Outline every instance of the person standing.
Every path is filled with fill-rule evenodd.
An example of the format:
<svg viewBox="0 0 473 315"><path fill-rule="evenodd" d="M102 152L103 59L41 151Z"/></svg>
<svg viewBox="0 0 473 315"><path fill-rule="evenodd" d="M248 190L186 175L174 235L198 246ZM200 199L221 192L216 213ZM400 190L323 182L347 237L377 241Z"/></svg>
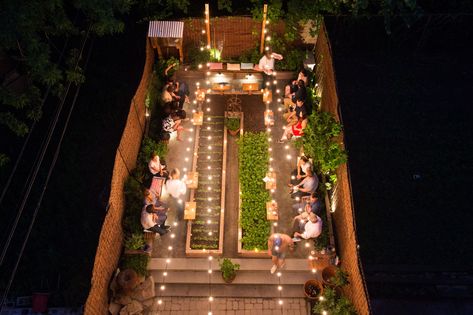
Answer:
<svg viewBox="0 0 473 315"><path fill-rule="evenodd" d="M273 267L270 269L272 275L279 268L283 268L285 264L285 258L288 250L292 252L294 249L294 243L292 239L289 235L279 233L275 233L270 236L268 240L268 253L272 258Z"/></svg>
<svg viewBox="0 0 473 315"><path fill-rule="evenodd" d="M263 79L263 88L267 88L270 86L275 86L272 83L274 70L275 60L282 60L283 56L279 54L275 53L270 50L267 50L263 56L259 61L258 65L255 69L258 71L262 71Z"/></svg>
<svg viewBox="0 0 473 315"><path fill-rule="evenodd" d="M185 184L180 178L180 173L179 169L175 168L171 170L170 174L170 178L166 183L166 189L169 194L174 198L178 199L179 198L185 194L187 189Z"/></svg>

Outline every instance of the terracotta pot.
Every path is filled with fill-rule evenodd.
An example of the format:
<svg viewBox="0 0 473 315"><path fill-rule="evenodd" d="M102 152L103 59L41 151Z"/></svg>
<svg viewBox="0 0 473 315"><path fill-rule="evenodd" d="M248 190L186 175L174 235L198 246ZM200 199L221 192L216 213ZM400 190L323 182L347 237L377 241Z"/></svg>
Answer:
<svg viewBox="0 0 473 315"><path fill-rule="evenodd" d="M228 130L229 133L233 136L235 136L239 133L240 129L236 129L238 130Z"/></svg>
<svg viewBox="0 0 473 315"><path fill-rule="evenodd" d="M224 279L223 274L222 272L222 277L225 283L229 283L228 284L233 282L236 276L236 272L229 278L225 278Z"/></svg>
<svg viewBox="0 0 473 315"><path fill-rule="evenodd" d="M304 293L306 297L310 300L317 300L320 295L322 295L323 291L323 287L321 283L317 280L315 279L311 279L307 281L306 281L304 285Z"/></svg>
<svg viewBox="0 0 473 315"><path fill-rule="evenodd" d="M117 282L119 286L123 291L127 292L133 290L139 283L139 278L137 274L134 270L130 269L125 269L120 272L117 277Z"/></svg>
<svg viewBox="0 0 473 315"><path fill-rule="evenodd" d="M330 265L326 267L325 267L322 272L322 277L324 285L333 286L332 279L334 277L335 277L337 271L337 267L333 266L334 265Z"/></svg>

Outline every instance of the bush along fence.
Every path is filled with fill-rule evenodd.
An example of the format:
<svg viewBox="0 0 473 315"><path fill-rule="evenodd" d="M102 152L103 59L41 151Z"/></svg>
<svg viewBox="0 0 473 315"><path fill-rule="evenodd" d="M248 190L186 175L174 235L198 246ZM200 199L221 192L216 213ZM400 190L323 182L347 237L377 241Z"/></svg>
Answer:
<svg viewBox="0 0 473 315"><path fill-rule="evenodd" d="M324 141L320 141L319 145L326 147L325 152L321 153L317 152L317 148L313 148L303 142L304 150L311 150L316 156L318 167L327 180L324 188L328 189L326 200L329 210L328 214L333 220L334 233L337 240L337 252L341 262L340 266L350 274L350 283L339 290L352 302L358 314L370 314L370 308L367 288L364 280L360 257L359 258L354 209L352 199L350 179L344 149L342 127L336 122L341 122L340 110L335 77L332 61L330 45L323 21L320 28L314 52L316 63L314 71L316 75L316 83L312 92L318 102L319 113L328 113L318 117L309 125L314 126L314 122L325 126L312 131L325 130L327 136ZM330 314L334 314L326 305L322 307ZM346 299L335 301L345 306Z"/></svg>
<svg viewBox="0 0 473 315"><path fill-rule="evenodd" d="M240 226L239 237L239 251L259 251L267 249L267 240L270 233L271 226L266 216L266 202L271 200L269 192L265 188L263 180L268 170L269 156L268 151L269 145L266 133L255 133L249 132L242 135L238 141L239 151L239 172L240 194L240 205L239 222Z"/></svg>
<svg viewBox="0 0 473 315"><path fill-rule="evenodd" d="M111 306L123 305L128 297L137 294L145 296L152 293L151 291L144 293L135 293L136 290L142 290L140 285L136 289L122 290L124 278L129 278L134 279L135 275L145 283L154 283L152 278L148 277L149 273L147 269L153 244L153 240L145 239L140 221L143 204L143 193L151 176L148 169L148 162L153 152L158 154L162 160L165 160L167 153L167 143L158 141L161 131L162 106L161 101L161 91L163 84L163 78L157 73L162 73L161 68L170 61L161 61L154 65L154 70L151 75L146 95L145 104L145 116L150 118L147 122L146 134L142 139L136 162L136 166L131 170L123 186L123 193L125 201L123 215L121 222L124 240L123 244L124 250L119 260L118 267L121 271L112 281L111 287L112 289Z"/></svg>

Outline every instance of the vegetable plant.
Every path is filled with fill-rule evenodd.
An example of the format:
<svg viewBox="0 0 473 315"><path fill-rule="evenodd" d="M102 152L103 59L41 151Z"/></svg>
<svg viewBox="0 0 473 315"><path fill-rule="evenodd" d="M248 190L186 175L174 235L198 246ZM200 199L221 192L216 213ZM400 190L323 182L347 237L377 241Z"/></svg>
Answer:
<svg viewBox="0 0 473 315"><path fill-rule="evenodd" d="M266 133L256 133L248 132L241 136L238 141L239 149L239 177L241 193L241 208L240 223L242 230L242 248L248 250L262 250L267 248L267 241L270 231L270 224L266 218L266 202L270 200L269 192L265 188L263 180L268 169L269 156L268 151L269 146Z"/></svg>

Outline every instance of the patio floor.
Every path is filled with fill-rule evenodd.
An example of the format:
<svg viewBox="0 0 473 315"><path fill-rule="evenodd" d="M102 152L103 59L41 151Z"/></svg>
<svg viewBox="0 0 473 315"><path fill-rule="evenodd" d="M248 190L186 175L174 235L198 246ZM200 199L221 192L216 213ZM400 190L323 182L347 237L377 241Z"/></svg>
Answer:
<svg viewBox="0 0 473 315"><path fill-rule="evenodd" d="M280 144L276 141L281 137L284 125L282 114L278 109L277 95L269 106L274 112L275 124L267 134L271 139L270 146L272 150L270 155L273 159L271 165L276 173L277 188L273 194L274 200L278 203L279 213L279 221L272 227L273 231L293 235L292 219L296 214L292 207L295 201L289 197L287 184L290 179L290 173L296 166L297 153L292 144ZM225 217L224 230L224 236L223 257L237 257L238 223L238 149L235 137L229 136L227 143L227 169ZM186 257L185 251L187 227L187 223L183 220L182 212L178 212L178 204L170 202L171 210L168 215L168 224L173 225L172 232L155 241L152 254L152 258L175 257ZM192 168L192 159L194 152L194 131L190 131L193 127L191 121L186 121L182 124L187 130L183 136L184 141L180 142L173 139L169 142L169 152L167 158L168 169L178 167L183 175ZM244 114L244 131L264 131L264 112L266 108L261 95L241 95L237 96L242 100L242 110ZM197 82L204 83L204 73L196 71L178 71L178 79L187 82L191 91L192 100ZM206 95L212 101L204 106L212 107L212 115L222 114L230 95ZM297 244L295 251L287 258L303 258L308 256L312 247L312 242L307 246L305 240ZM192 109L196 109L197 105L192 102L184 108L190 118L192 115ZM285 82L279 79L277 88L283 91ZM188 191L184 202L190 198Z"/></svg>

